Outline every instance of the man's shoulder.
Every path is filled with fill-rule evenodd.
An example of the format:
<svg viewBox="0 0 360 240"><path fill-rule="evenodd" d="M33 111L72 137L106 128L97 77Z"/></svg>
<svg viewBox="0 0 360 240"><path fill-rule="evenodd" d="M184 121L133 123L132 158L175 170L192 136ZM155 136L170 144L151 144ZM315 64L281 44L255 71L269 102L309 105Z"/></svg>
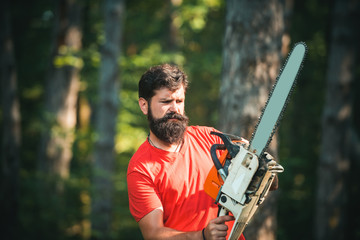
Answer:
<svg viewBox="0 0 360 240"><path fill-rule="evenodd" d="M170 157L165 154L164 155L165 151L157 149L151 146L147 140L138 148L138 149L133 155L130 160L128 166L127 173L128 175L135 172L145 175L153 177L158 173L162 167L163 163L169 161Z"/></svg>
<svg viewBox="0 0 360 240"><path fill-rule="evenodd" d="M134 168L137 168L141 162L142 159L147 159L149 154L149 143L148 145L146 141L142 144L141 144L137 151L134 153L129 162L128 167L128 173L134 170Z"/></svg>
<svg viewBox="0 0 360 240"><path fill-rule="evenodd" d="M204 126L189 126L187 130L187 133L190 138L192 137L196 139L202 139L208 141L212 141L210 142L216 141L216 143L219 139L219 137L211 134L212 131L218 132L218 130L212 127Z"/></svg>
<svg viewBox="0 0 360 240"><path fill-rule="evenodd" d="M216 129L212 127L204 126L195 125L193 126L188 126L187 131L189 133L202 133L209 134L213 131L217 131Z"/></svg>

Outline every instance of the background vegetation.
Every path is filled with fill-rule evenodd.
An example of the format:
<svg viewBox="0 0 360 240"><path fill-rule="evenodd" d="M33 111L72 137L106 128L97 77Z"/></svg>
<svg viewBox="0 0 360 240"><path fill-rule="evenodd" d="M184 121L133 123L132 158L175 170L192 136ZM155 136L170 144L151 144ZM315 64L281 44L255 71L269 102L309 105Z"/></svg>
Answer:
<svg viewBox="0 0 360 240"><path fill-rule="evenodd" d="M100 61L100 50L104 40L102 7L102 1L90 0L81 2L83 13L83 29L82 48L79 53L81 65L77 120L69 177L64 179L43 175L38 168L38 152L42 132L50 130L45 125L45 84L51 61L52 36L55 22L54 2L43 0L12 0L10 10L18 86L18 94L21 112L21 149L19 153L20 162L18 179L19 183L17 222L17 239L87 239L91 238L92 162L96 135L93 116L96 108ZM137 106L137 84L140 76L149 66L165 62L180 64L188 74L191 84L187 97L186 110L192 124L216 126L219 118L218 105L222 58L222 44L225 20L225 3L221 0L191 0L177 1L151 0L146 1L130 0L125 3L121 55L119 59L121 90L119 94L120 104L116 128L115 146L116 158L113 207L110 239L142 239L137 225L129 213L126 184L126 173L128 161L134 152L147 136L147 123ZM305 0L301 1L286 1L294 4L287 18L290 24L288 29L291 41L290 46L299 41L304 41L308 46L308 55L296 87L279 129L279 157L286 171L280 175L278 230L278 239L313 239L317 163L319 158L321 135L321 118L325 97L327 62L329 51L329 34L332 5L323 0ZM356 171L360 168L358 164L353 166L351 174L352 183L349 195L350 201L347 211L360 210L355 201L359 196L359 187L356 183ZM354 106L353 121L357 127L356 131L360 133L359 125L360 113L359 109L360 99L357 95L353 102ZM360 221L358 215L348 230L354 238L360 239ZM60 184L63 191L56 193L46 187L48 182ZM177 27L176 40L170 40L170 22ZM358 77L353 86L355 92L360 90ZM5 118L0 109L0 122ZM6 203L6 195L0 199ZM5 165L0 165L2 173ZM357 66L357 77L360 70Z"/></svg>

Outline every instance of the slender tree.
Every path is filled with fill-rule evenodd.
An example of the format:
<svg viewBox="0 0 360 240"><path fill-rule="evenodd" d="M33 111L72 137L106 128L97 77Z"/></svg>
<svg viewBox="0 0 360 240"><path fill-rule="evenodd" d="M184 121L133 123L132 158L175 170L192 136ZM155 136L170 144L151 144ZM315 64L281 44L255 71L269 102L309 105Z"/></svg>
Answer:
<svg viewBox="0 0 360 240"><path fill-rule="evenodd" d="M58 0L56 7L56 22L54 30L53 49L53 56L50 64L49 75L47 79L45 102L45 127L43 131L40 148L38 167L42 171L48 174L58 176L62 178L67 178L69 174L69 165L72 158L72 144L74 140L74 130L76 123L76 110L78 94L80 85L79 72L82 66L82 61L78 54L81 47L82 36L81 23L81 6L78 1L66 0Z"/></svg>
<svg viewBox="0 0 360 240"><path fill-rule="evenodd" d="M181 3L181 1L172 0L168 0L167 4L168 6L167 10L169 11L169 18L170 16L169 23L169 31L167 44L167 48L171 51L175 51L179 49L183 42L183 35L182 37L179 31L179 28L175 23L176 14L178 14L176 10L179 6Z"/></svg>
<svg viewBox="0 0 360 240"><path fill-rule="evenodd" d="M14 49L11 33L10 12L10 1L6 0L2 5L0 17L0 55L2 107L2 136L0 186L1 190L0 197L0 215L1 222L7 224L1 224L1 239L17 239L18 235L19 185L19 179L20 155L19 157L21 139L20 108L17 93L17 77L15 64Z"/></svg>
<svg viewBox="0 0 360 240"><path fill-rule="evenodd" d="M223 56L222 79L220 91L220 125L219 127L222 131L234 134L250 139L262 110L266 102L271 87L274 83L280 67L281 57L282 38L284 26L283 6L279 0L261 1L257 0L253 1L228 0L226 7L226 19L225 34L223 50ZM275 239L276 219L275 194L271 193L258 211L245 231L246 238L250 240L255 239ZM277 145L276 136L274 136L268 151L275 157L277 157Z"/></svg>
<svg viewBox="0 0 360 240"><path fill-rule="evenodd" d="M332 21L330 49L328 62L326 100L323 112L322 121L322 136L319 162L317 175L318 181L316 205L316 213L314 231L316 240L347 239L354 239L357 237L351 234L351 229L352 223L355 219L350 220L348 209L350 185L349 178L351 167L355 165L356 158L354 154L356 149L357 139L355 135L353 119L354 106L353 104L355 91L354 84L356 76L356 66L358 66L357 54L359 51L359 31L353 23L359 21L360 17L360 1L349 1L335 0L332 16ZM356 153L358 159L359 155Z"/></svg>
<svg viewBox="0 0 360 240"><path fill-rule="evenodd" d="M115 163L114 142L116 131L116 121L118 113L119 103L119 66L118 62L120 55L120 51L122 32L122 21L125 7L123 0L106 0L104 3L104 27L105 41L101 49L101 59L98 106L96 120L97 139L95 145L93 172L94 170L93 181L92 214L92 239L110 239L110 234L113 208L112 203L112 198L114 190L113 185L113 180Z"/></svg>

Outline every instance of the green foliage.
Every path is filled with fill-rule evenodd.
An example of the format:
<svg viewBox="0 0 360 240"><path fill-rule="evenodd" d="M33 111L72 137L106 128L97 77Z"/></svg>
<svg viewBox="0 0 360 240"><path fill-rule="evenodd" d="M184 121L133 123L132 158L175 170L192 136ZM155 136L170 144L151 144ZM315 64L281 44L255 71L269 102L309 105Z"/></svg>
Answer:
<svg viewBox="0 0 360 240"><path fill-rule="evenodd" d="M100 49L104 39L103 28L102 1L91 0L84 1L83 34L83 47L75 62L64 58L58 59L60 64L83 64L81 72L81 91L79 97L79 121L75 132L76 138L74 143L70 177L65 180L46 177L37 172L37 152L41 132L46 127L43 125L45 81L51 57L52 32L54 27L54 7L50 1L40 0L31 1L15 0L12 8L13 36L15 46L22 120L22 141L20 183L20 239L89 239L91 235L90 228L92 160L93 145L96 134L93 129L96 111L99 70L101 60ZM119 60L121 88L119 94L120 106L116 129L115 147L116 155L116 174L113 180L115 185L113 220L111 235L113 239L142 239L137 224L129 213L126 180L127 164L132 155L148 134L146 119L138 108L137 85L141 74L151 66L167 62L178 64L187 72L191 84L187 94L186 111L191 120L191 124L215 126L219 118L217 110L222 60L222 44L225 22L225 0L152 0L146 1L132 0L126 2L126 8L121 56ZM298 41L305 41L309 48L309 53L300 76L297 86L286 111L279 130L281 163L285 168L285 172L279 175L280 185L278 239L311 239L312 233L315 195L316 167L319 152L320 132L320 121L324 96L326 63L328 44L326 37L329 11L329 6L322 1L296 1L290 27L292 44ZM352 187L353 196L359 195L359 187ZM357 107L360 101L358 95L354 101ZM354 117L354 123L359 119L359 111ZM357 176L351 176L355 182ZM296 216L289 219L289 214ZM58 186L54 190L51 186ZM356 205L353 201L351 207Z"/></svg>
<svg viewBox="0 0 360 240"><path fill-rule="evenodd" d="M72 58L71 49L63 49L62 55L51 62L52 35L56 17L53 5L47 1L37 0L31 3L20 0L16 0L12 6L13 26L16 53L21 111L23 121L22 125L21 182L19 239L87 239L91 237L90 227L92 159L93 144L96 134L93 129L96 111L101 45L104 39L103 30L102 2L93 0L84 2L83 37L83 47L76 58ZM116 174L113 180L115 185L113 221L111 237L115 239L142 239L136 222L129 213L126 183L126 171L128 162L134 152L147 136L147 121L138 108L137 99L137 83L142 73L151 66L167 62L179 65L187 72L192 83L188 95L187 106L197 106L186 109L194 124L216 124L216 110L213 106L217 104L221 62L221 41L223 34L224 4L221 0L173 1L173 5L160 0L150 1L127 1L123 36L122 55L119 61L121 77L121 87L119 95L121 104L117 124L117 133L115 141L115 150L117 154ZM37 150L40 143L41 131L48 131L42 118L53 118L44 113L45 81L50 63L60 66L68 65L81 67L81 91L79 97L79 120L76 131L71 164L71 173L68 179L64 180L39 174L37 170ZM176 41L171 41L170 21L172 21L176 37Z"/></svg>
<svg viewBox="0 0 360 240"><path fill-rule="evenodd" d="M20 234L19 239L83 239L84 234L84 229L88 228L89 223L87 219L90 210L89 207L90 201L88 192L90 187L90 184L87 178L83 178L71 177L66 181L54 178L47 177L22 170L20 175L21 179L21 193L22 197L20 203ZM57 186L55 190L52 186Z"/></svg>

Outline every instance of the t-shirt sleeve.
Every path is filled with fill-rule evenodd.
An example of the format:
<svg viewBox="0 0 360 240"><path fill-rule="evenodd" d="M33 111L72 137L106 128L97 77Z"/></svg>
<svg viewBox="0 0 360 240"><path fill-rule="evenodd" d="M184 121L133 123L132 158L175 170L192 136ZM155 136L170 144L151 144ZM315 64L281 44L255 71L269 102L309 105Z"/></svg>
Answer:
<svg viewBox="0 0 360 240"><path fill-rule="evenodd" d="M160 200L159 196L155 189L153 182L149 177L138 172L132 172L127 175L127 180L129 201L129 205L130 211L134 218L138 222L146 215L155 209L159 208L162 209L162 204Z"/></svg>

